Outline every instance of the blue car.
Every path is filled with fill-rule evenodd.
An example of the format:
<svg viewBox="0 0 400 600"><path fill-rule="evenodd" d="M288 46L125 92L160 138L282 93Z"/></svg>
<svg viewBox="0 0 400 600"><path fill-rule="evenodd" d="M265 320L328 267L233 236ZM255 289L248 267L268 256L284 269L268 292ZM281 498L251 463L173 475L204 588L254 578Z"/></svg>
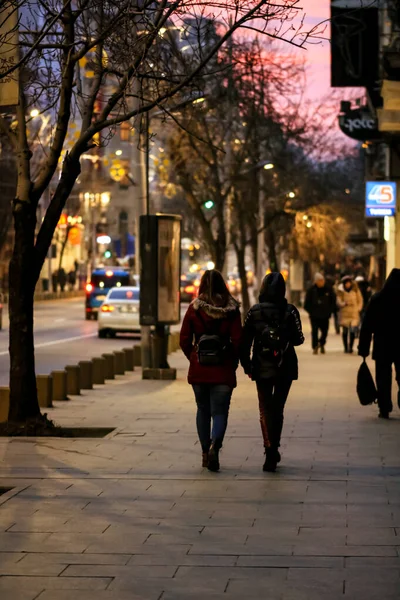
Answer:
<svg viewBox="0 0 400 600"><path fill-rule="evenodd" d="M98 312L110 289L116 287L130 286L133 283L129 271L118 267L96 268L92 273L89 281L87 282L86 289L85 312L86 320L95 319L97 320Z"/></svg>

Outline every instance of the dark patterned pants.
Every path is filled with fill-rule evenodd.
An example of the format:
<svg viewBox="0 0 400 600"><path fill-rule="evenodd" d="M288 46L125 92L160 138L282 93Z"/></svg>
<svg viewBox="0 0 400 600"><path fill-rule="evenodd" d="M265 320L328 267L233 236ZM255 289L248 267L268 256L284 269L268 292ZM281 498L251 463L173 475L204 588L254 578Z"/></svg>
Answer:
<svg viewBox="0 0 400 600"><path fill-rule="evenodd" d="M282 378L271 378L257 381L257 387L259 402L260 421L264 444L265 448L272 448L276 449L280 446L280 442L284 418L284 407L293 381Z"/></svg>

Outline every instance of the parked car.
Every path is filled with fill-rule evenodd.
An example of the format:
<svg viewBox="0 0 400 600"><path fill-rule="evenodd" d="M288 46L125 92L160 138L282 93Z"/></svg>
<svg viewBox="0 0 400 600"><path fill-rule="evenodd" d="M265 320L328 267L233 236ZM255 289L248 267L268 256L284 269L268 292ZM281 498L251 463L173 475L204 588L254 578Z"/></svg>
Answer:
<svg viewBox="0 0 400 600"><path fill-rule="evenodd" d="M199 275L196 273L189 273L189 274L181 276L181 283L180 290L181 302L189 303L193 301L194 298L196 298L200 281Z"/></svg>
<svg viewBox="0 0 400 600"><path fill-rule="evenodd" d="M98 313L102 304L106 298L109 290L115 287L129 286L131 283L131 277L129 271L119 267L109 267L105 268L99 268L92 271L90 279L86 285L85 312L86 320L97 319Z"/></svg>
<svg viewBox="0 0 400 600"><path fill-rule="evenodd" d="M102 305L98 314L98 335L101 339L108 335L114 336L118 333L140 333L140 288L135 286L123 286L113 288L109 291Z"/></svg>

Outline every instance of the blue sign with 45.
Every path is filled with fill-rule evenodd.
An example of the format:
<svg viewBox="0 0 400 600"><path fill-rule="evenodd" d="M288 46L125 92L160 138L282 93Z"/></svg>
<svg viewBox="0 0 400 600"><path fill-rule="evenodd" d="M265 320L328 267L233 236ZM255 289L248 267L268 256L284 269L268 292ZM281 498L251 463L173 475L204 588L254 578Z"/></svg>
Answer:
<svg viewBox="0 0 400 600"><path fill-rule="evenodd" d="M366 217L377 217L394 216L396 213L396 182L381 182L383 181L373 182L366 182Z"/></svg>

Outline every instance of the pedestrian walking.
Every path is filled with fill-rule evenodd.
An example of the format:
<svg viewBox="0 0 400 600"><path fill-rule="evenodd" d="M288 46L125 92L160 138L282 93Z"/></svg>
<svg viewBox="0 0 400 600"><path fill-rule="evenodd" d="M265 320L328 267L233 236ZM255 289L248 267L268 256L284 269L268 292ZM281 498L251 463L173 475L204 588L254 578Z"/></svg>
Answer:
<svg viewBox="0 0 400 600"><path fill-rule="evenodd" d="M371 342L373 337L373 350L372 357L375 362L379 412L379 417L387 419L393 410L392 397L392 367L394 363L397 383L400 384L400 269L393 269L386 281L381 291L373 295L366 309L361 328L358 351L359 355L365 358L369 355ZM400 409L400 390L398 396L398 404Z"/></svg>
<svg viewBox="0 0 400 600"><path fill-rule="evenodd" d="M241 363L246 374L256 382L259 402L259 414L265 452L265 461L262 470L274 472L281 459L279 450L284 417L284 407L293 381L298 379L298 362L294 347L303 344L304 340L299 312L294 306L288 303L285 297L286 289L285 281L280 273L271 273L264 278L259 295L259 303L253 306L248 313L245 321L241 349Z"/></svg>
<svg viewBox="0 0 400 600"><path fill-rule="evenodd" d="M239 361L239 352L242 330L239 304L231 295L221 274L215 270L206 270L202 277L197 298L190 304L183 321L180 336L180 346L190 362L188 377L188 382L193 386L197 407L196 425L202 449L202 465L212 471L219 471L219 456L227 426L230 403L233 390L236 386L236 371Z"/></svg>
<svg viewBox="0 0 400 600"><path fill-rule="evenodd" d="M325 354L325 348L329 327L329 322L332 315L335 311L336 303L336 295L332 288L326 284L325 277L320 273L316 273L314 279L314 285L307 291L304 307L310 318L312 333L312 349L314 354L318 354L319 349L321 354Z"/></svg>
<svg viewBox="0 0 400 600"><path fill-rule="evenodd" d="M344 350L345 353L353 353L354 342L357 336L360 324L360 315L363 305L363 298L357 284L350 275L344 275L338 288L337 298L337 302L339 309L339 321L342 328L342 335Z"/></svg>

